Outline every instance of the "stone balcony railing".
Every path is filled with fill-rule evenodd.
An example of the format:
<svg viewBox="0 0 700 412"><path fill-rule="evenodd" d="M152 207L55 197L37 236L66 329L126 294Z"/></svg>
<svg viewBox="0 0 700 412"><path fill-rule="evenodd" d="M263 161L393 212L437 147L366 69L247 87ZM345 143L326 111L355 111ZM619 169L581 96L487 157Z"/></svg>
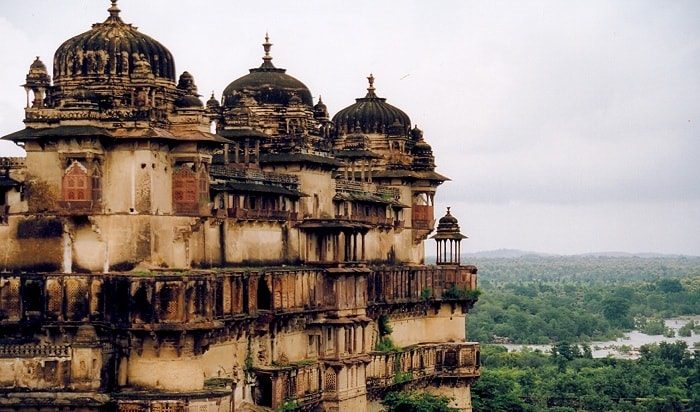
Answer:
<svg viewBox="0 0 700 412"><path fill-rule="evenodd" d="M373 305L399 304L411 302L445 300L468 301L474 301L478 298L477 285L477 270L475 266L417 266L413 267L394 267L378 268L370 272L367 280L368 304Z"/></svg>
<svg viewBox="0 0 700 412"><path fill-rule="evenodd" d="M293 212L286 210L258 209L232 208L226 209L225 217L233 218L241 220L275 221L296 221L298 216L297 212ZM213 215L217 217L220 215L219 210L215 209L213 211Z"/></svg>
<svg viewBox="0 0 700 412"><path fill-rule="evenodd" d="M322 398L324 389L323 377L324 378L322 363L313 362L306 364L272 365L253 369L257 381L257 385L252 394L256 400L256 404L277 410L294 407L294 410L311 410L318 405Z"/></svg>
<svg viewBox="0 0 700 412"><path fill-rule="evenodd" d="M456 343L445 343L423 344L407 348L400 352L374 352L371 356L371 361L367 368L367 382L368 390L391 387L390 386L423 379L442 378L477 378L480 374L480 347L478 343L472 342L460 342Z"/></svg>
<svg viewBox="0 0 700 412"><path fill-rule="evenodd" d="M336 215L335 218L339 220L344 220L351 221L360 222L372 225L383 226L394 226L403 225L403 222L396 221L392 218L389 218L381 216L366 216L357 214L353 214L349 216L341 215Z"/></svg>
<svg viewBox="0 0 700 412"><path fill-rule="evenodd" d="M178 271L151 271L144 273L85 274L36 273L0 273L0 324L31 322L61 323L84 322L105 322L119 327L124 326L135 328L146 325L152 328L183 329L208 328L246 316L275 316L279 313L327 310L360 307L381 307L398 304L442 301L473 302L478 298L471 295L476 289L476 269L471 266L407 266L358 270L352 269L342 277L335 276L331 271L340 269L306 268L273 268L262 270L233 270L229 269ZM347 290L355 290L351 297Z"/></svg>
<svg viewBox="0 0 700 412"><path fill-rule="evenodd" d="M335 190L338 191L366 193L374 194L391 198L398 199L400 195L399 189L395 188L383 186L372 183L348 180L344 179L335 179Z"/></svg>

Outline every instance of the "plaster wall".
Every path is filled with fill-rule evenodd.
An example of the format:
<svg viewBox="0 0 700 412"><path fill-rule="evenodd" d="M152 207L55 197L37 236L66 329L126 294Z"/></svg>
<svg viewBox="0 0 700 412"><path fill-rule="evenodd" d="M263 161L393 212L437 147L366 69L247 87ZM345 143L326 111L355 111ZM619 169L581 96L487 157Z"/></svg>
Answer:
<svg viewBox="0 0 700 412"><path fill-rule="evenodd" d="M164 192L171 192L171 179L170 168L165 166L149 149L136 149L136 145L123 143L106 153L103 174L103 203L106 213L152 213L156 210L160 213L171 213L171 201L170 196L165 197ZM160 199L154 196L153 190L156 186Z"/></svg>
<svg viewBox="0 0 700 412"><path fill-rule="evenodd" d="M22 194L17 190L13 188L7 191L5 195L5 200L6 204L10 206L10 213L19 213L27 211L27 202L22 200Z"/></svg>
<svg viewBox="0 0 700 412"><path fill-rule="evenodd" d="M263 222L250 223L242 222L235 222L230 220L224 223L226 226L226 260L230 263L242 263L252 261L280 261L283 257L283 249L284 247L281 227L279 223Z"/></svg>
<svg viewBox="0 0 700 412"><path fill-rule="evenodd" d="M61 174L57 174L56 171L61 169L61 166L55 145L48 145L44 147L40 146L37 142L26 142L25 148L26 152L26 159L25 164L27 169L26 172L28 176L36 177L46 181L52 181L56 183L60 182Z"/></svg>
<svg viewBox="0 0 700 412"><path fill-rule="evenodd" d="M69 380L71 366L69 357L54 357L48 358L36 357L34 358L4 358L0 359L0 387L5 388L24 388L34 390L66 388Z"/></svg>
<svg viewBox="0 0 700 412"><path fill-rule="evenodd" d="M95 272L100 272L104 270L105 266L105 261L107 253L106 245L102 240L101 232L98 227L91 225L87 219L81 223L83 224L75 225L72 236L73 241L72 245L73 267L74 271L78 267L86 269Z"/></svg>
<svg viewBox="0 0 700 412"><path fill-rule="evenodd" d="M123 215L96 215L89 220L81 220L73 224L72 243L72 262L82 268L97 272L111 271L113 266L127 263L131 266L143 262L150 266L163 267L189 267L191 261L201 261L205 250L197 250L202 242L202 233L192 229L197 220L196 218L180 216ZM215 254L210 253L213 259Z"/></svg>
<svg viewBox="0 0 700 412"><path fill-rule="evenodd" d="M45 151L41 150L37 143L32 142L28 142L26 146L27 155L27 159L25 163L27 165L26 182L28 193L28 209L32 211L56 210L56 202L60 197L61 181L63 174L63 170L57 151L48 149Z"/></svg>
<svg viewBox="0 0 700 412"><path fill-rule="evenodd" d="M225 378L244 379L245 362L247 349L247 335L242 335L238 338L211 345L207 351L202 354L200 363L203 373L205 379L216 378Z"/></svg>
<svg viewBox="0 0 700 412"><path fill-rule="evenodd" d="M247 340L245 334L237 339L224 342L212 345L200 358L200 364L203 371L204 379L219 378L230 378L240 383L235 386L232 396L235 405L240 405L245 401L251 402L249 390L246 394L246 385L240 384L241 382L245 382L245 364L247 345Z"/></svg>
<svg viewBox="0 0 700 412"><path fill-rule="evenodd" d="M466 340L465 314L457 307L453 313L449 304L443 304L437 314L429 311L428 316L424 317L413 316L400 319L390 318L390 325L393 330L391 337L394 343L402 347L417 343L434 342L462 342Z"/></svg>
<svg viewBox="0 0 700 412"><path fill-rule="evenodd" d="M335 194L334 185L332 181L330 172L323 170L315 170L305 169L295 174L299 177L300 185L300 191L310 196L299 199L299 212L301 217L308 216L315 218L324 218L333 217L335 213L333 206L332 199ZM318 203L316 206L316 199L318 199Z"/></svg>
<svg viewBox="0 0 700 412"><path fill-rule="evenodd" d="M419 263L423 257L423 244L414 244L411 234L412 230L405 230L398 232L393 229L385 230L377 230L375 229L368 232L365 238L365 256L367 261L386 261L392 254L396 261L402 262Z"/></svg>
<svg viewBox="0 0 700 412"><path fill-rule="evenodd" d="M128 362L128 385L148 389L156 389L166 391L192 391L201 390L204 386L204 374L198 356L191 354L192 338L188 337L187 342L182 354L178 355L177 349L171 345L161 343L156 351L153 342L149 340L144 342L141 354L136 351L131 351Z"/></svg>
<svg viewBox="0 0 700 412"><path fill-rule="evenodd" d="M297 362L309 358L309 339L307 334L302 332L294 332L290 333L280 334L275 340L274 361L281 363Z"/></svg>

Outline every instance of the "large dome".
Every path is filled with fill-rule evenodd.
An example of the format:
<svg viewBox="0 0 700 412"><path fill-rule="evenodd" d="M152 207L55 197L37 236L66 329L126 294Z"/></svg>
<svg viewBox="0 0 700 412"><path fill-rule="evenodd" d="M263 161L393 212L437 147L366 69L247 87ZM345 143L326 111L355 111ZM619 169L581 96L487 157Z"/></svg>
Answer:
<svg viewBox="0 0 700 412"><path fill-rule="evenodd" d="M253 97L258 104L276 104L287 105L291 102L298 101L308 106L313 106L312 96L307 86L297 79L285 73L285 69L277 68L271 63L270 49L272 45L267 34L263 44L265 52L262 65L257 68L249 69L250 73L231 82L223 91L222 102L223 107L233 107L246 97Z"/></svg>
<svg viewBox="0 0 700 412"><path fill-rule="evenodd" d="M137 28L122 21L119 15L120 10L114 0L109 10L109 17L102 23L93 24L92 29L67 40L58 48L54 55L54 81L56 86L73 86L79 84L88 85L108 79L112 81L129 81L134 71L148 67L156 82L163 81L174 83L176 79L172 54L162 44L148 36L139 32Z"/></svg>
<svg viewBox="0 0 700 412"><path fill-rule="evenodd" d="M335 124L336 130L341 135L357 131L365 133L388 133L407 134L410 129L411 122L409 116L401 110L390 104L386 103L386 98L380 98L375 93L374 82L374 78L371 73L368 78L369 84L368 91L365 97L356 99L356 103L341 110L333 117L332 122Z"/></svg>

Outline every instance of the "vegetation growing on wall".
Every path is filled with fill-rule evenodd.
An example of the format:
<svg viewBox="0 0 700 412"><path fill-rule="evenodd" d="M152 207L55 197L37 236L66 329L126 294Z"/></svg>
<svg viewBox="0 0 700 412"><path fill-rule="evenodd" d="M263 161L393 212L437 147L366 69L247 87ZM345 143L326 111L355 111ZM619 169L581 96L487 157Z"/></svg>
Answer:
<svg viewBox="0 0 700 412"><path fill-rule="evenodd" d="M50 186L47 182L36 177L30 174L27 174L25 182L25 196L27 200L29 212L38 213L54 210L56 209L56 199L58 199L58 195L55 189Z"/></svg>
<svg viewBox="0 0 700 412"><path fill-rule="evenodd" d="M389 318L385 315L381 315L377 321L378 325L379 334L379 338L375 346L375 351L386 352L398 352L402 349L396 345L393 341L390 336L393 330L389 324Z"/></svg>
<svg viewBox="0 0 700 412"><path fill-rule="evenodd" d="M391 392L386 395L382 402L386 412L455 412L459 410L448 406L452 399L448 397L434 395L424 392L410 391L402 392Z"/></svg>

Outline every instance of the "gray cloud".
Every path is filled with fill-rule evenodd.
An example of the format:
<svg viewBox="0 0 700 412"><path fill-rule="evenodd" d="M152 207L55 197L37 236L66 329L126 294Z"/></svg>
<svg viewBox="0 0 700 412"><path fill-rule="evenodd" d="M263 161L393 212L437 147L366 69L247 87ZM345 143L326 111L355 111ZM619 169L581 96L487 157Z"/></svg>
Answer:
<svg viewBox="0 0 700 412"><path fill-rule="evenodd" d="M273 62L307 84L316 98L321 95L333 114L365 94L367 74L374 72L378 94L408 113L435 151L439 171L452 178L438 192L438 207L450 205L471 236L469 244L478 249L508 247L570 253L604 249L677 252L700 255L700 167L695 158L700 151L700 78L696 73L700 63L700 1L528 1L423 1L289 2L277 0L265 3L200 0L193 9L190 2L119 0L123 19L166 45L174 53L177 71L190 71L206 99L213 89L217 97L228 83L261 63L263 34L271 33ZM23 1L1 13L0 34L16 40L0 46L6 64L0 67L0 132L4 135L20 128L25 93L18 87L37 53L47 64L62 41L105 19L108 4L89 0L66 0L61 2Z"/></svg>

